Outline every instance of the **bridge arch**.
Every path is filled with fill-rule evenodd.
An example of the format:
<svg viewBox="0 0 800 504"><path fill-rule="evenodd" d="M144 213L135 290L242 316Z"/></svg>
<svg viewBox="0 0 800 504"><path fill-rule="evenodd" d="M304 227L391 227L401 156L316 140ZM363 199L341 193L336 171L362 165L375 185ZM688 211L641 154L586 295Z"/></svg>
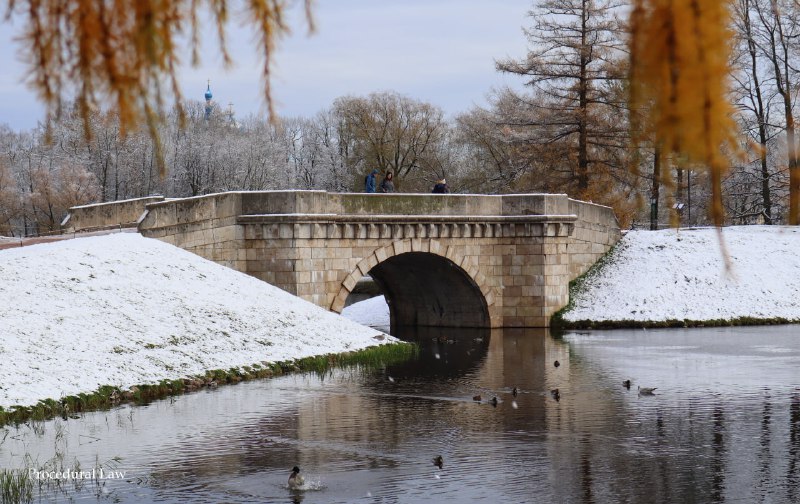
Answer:
<svg viewBox="0 0 800 504"><path fill-rule="evenodd" d="M494 297L484 275L479 272L477 266L459 254L456 247L441 247L437 239L397 240L386 247L379 248L358 263L356 267L346 278L331 307L332 311L341 312L347 297L353 289L356 281L368 273L381 288L389 306L392 326L440 326L463 327L492 327L491 319Z"/></svg>

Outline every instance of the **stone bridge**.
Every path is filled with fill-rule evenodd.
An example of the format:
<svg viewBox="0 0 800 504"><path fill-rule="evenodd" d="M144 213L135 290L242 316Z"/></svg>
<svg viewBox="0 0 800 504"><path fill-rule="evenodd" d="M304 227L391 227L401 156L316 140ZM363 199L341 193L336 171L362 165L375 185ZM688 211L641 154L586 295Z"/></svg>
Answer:
<svg viewBox="0 0 800 504"><path fill-rule="evenodd" d="M114 225L109 220L131 220L139 208L138 230L145 236L156 238L265 281L324 308L340 313L357 281L369 274L382 289L390 308L392 325L475 327L547 327L551 315L569 302L568 282L583 273L620 238L619 226L610 208L569 199L566 195L540 194L503 195L373 194L330 193L322 191L270 191L262 192L232 192L175 200L133 200L115 205L125 212L115 212L113 204L71 208L70 224L75 230L83 223Z"/></svg>

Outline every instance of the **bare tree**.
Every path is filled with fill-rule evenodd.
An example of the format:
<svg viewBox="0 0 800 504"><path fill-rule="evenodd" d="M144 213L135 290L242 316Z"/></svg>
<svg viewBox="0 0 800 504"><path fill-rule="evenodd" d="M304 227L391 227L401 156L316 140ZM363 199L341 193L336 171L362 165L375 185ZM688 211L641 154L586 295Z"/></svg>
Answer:
<svg viewBox="0 0 800 504"><path fill-rule="evenodd" d="M374 93L365 98L355 97L345 97L335 100L333 108L339 124L339 141L347 155L349 166L358 184L363 178L354 174L375 168L382 172L393 171L397 186L402 187L403 180L411 173L419 170L436 143L442 140L446 127L442 111L438 107L394 93Z"/></svg>
<svg viewBox="0 0 800 504"><path fill-rule="evenodd" d="M14 222L20 217L22 209L22 203L19 190L12 174L8 157L4 153L0 152L0 235L14 235ZM0 135L5 136L9 133L5 128L0 128Z"/></svg>
<svg viewBox="0 0 800 504"><path fill-rule="evenodd" d="M740 123L748 136L760 147L756 151L760 172L760 186L761 208L743 207L728 209L734 216L738 215L742 218L754 214L763 216L765 224L773 224L772 192L770 185L771 171L767 161L768 155L768 142L772 136L768 122L770 99L765 92L765 81L760 63L762 56L759 52L751 19L752 7L752 0L737 0L734 6L734 20L741 55L738 64L740 71L732 73L739 92L739 107L743 114L752 117L749 121L743 117Z"/></svg>
<svg viewBox="0 0 800 504"><path fill-rule="evenodd" d="M789 203L788 222L792 225L800 224L800 166L798 162L794 114L794 84L797 72L791 63L794 50L793 44L800 34L800 26L797 22L797 6L793 1L777 0L753 0L752 4L759 22L758 30L761 34L758 45L771 68L775 89L782 102L783 126L786 139L789 180Z"/></svg>

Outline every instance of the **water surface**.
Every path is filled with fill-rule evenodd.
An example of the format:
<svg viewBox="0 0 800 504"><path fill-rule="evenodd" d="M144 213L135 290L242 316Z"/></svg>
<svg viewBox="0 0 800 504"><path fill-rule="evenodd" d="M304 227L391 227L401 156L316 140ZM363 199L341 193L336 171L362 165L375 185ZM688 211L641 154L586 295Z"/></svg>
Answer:
<svg viewBox="0 0 800 504"><path fill-rule="evenodd" d="M555 338L544 330L416 330L401 336L421 343L420 359L380 370L344 369L323 377L303 374L224 386L139 406L122 406L113 410L0 430L0 468L75 467L125 471L125 478L83 482L82 488L66 485L49 499L63 501L65 494L78 501L143 502L297 502L310 503L365 502L396 503L437 502L758 502L787 503L800 501L800 326L573 332ZM299 465L308 483L303 491L291 491L285 483L293 465ZM636 386L657 387L656 396L639 396ZM443 470L433 466L432 458L443 456ZM634 383L629 391L621 385L626 378ZM558 387L559 401L550 393Z"/></svg>

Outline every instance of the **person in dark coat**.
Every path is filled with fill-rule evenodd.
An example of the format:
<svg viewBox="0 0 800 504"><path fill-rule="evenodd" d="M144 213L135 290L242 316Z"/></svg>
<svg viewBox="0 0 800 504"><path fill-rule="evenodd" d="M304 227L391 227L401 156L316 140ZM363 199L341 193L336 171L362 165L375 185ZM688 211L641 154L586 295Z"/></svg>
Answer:
<svg viewBox="0 0 800 504"><path fill-rule="evenodd" d="M365 182L365 193L376 193L376 176L378 173L378 169L373 169L371 173L366 177Z"/></svg>
<svg viewBox="0 0 800 504"><path fill-rule="evenodd" d="M450 192L445 179L443 178L434 185L432 193L447 194Z"/></svg>
<svg viewBox="0 0 800 504"><path fill-rule="evenodd" d="M395 192L395 189L393 181L393 173L388 171L386 175L383 179L380 184L380 191L384 193L391 193Z"/></svg>

